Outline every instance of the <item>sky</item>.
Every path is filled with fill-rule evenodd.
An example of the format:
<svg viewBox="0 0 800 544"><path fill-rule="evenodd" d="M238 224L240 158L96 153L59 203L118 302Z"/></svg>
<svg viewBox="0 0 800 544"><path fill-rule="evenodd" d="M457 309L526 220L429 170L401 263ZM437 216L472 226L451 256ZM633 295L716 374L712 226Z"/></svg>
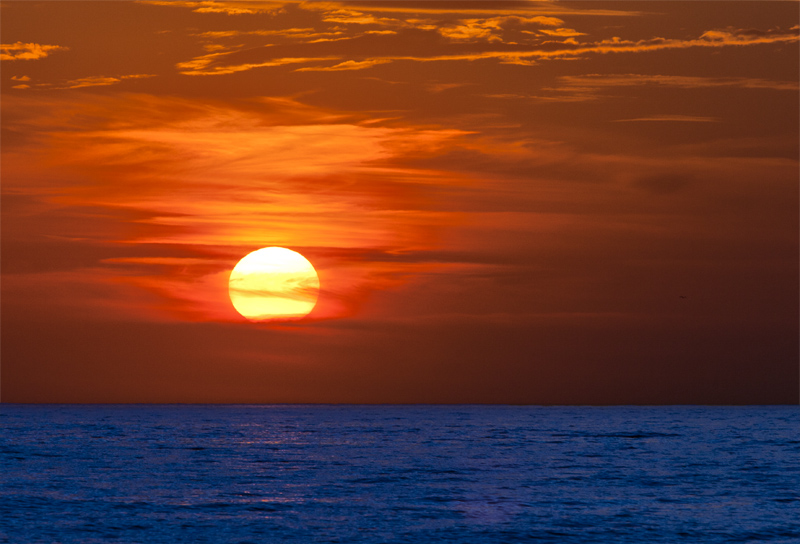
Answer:
<svg viewBox="0 0 800 544"><path fill-rule="evenodd" d="M3 402L72 403L449 403L580 404L769 404L798 403L798 88L800 4L793 2L694 1L602 2L105 2L13 1L0 4L2 51L0 382ZM319 272L318 304L307 317L294 321L251 322L236 313L227 294L230 271L249 252L274 245L302 253Z"/></svg>

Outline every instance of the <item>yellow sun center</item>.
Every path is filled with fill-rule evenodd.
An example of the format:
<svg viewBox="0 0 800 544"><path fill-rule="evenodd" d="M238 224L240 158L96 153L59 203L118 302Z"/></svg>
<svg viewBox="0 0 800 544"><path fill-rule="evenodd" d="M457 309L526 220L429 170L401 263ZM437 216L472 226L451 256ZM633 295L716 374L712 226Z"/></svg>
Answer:
<svg viewBox="0 0 800 544"><path fill-rule="evenodd" d="M319 290L319 279L315 269L307 259L295 251L279 247L266 247L253 252L242 258L232 270L229 281L229 295L234 308L243 316L254 321L281 319L296 319L306 316L315 307Z"/></svg>

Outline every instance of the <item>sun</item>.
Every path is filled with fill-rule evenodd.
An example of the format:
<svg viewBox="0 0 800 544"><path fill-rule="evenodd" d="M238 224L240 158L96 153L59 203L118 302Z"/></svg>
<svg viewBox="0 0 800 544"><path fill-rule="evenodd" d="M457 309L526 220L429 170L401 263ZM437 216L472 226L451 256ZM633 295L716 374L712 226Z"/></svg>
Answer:
<svg viewBox="0 0 800 544"><path fill-rule="evenodd" d="M319 278L312 264L302 255L294 251L280 247L268 247L251 252L239 261L231 272L229 280L229 295L232 303L237 312L251 321L262 321L299 319L310 313L316 304L320 287Z"/></svg>

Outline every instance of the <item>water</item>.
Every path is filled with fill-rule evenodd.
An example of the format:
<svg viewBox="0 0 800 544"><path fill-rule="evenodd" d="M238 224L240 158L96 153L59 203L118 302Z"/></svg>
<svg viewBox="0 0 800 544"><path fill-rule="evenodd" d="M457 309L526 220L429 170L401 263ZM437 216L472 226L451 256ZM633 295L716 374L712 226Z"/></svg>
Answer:
<svg viewBox="0 0 800 544"><path fill-rule="evenodd" d="M1 405L0 410L0 542L25 543L261 543L265 542L418 543L699 543L748 542L799 543L800 539L800 407L771 407L584 407L418 406Z"/></svg>

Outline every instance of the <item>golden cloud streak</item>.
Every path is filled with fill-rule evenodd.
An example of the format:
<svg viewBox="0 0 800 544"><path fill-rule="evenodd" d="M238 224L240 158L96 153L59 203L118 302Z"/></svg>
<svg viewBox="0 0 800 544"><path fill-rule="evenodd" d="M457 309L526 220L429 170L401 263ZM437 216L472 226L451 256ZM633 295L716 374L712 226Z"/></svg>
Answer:
<svg viewBox="0 0 800 544"><path fill-rule="evenodd" d="M767 34L761 35L741 34L725 31L706 31L700 38L688 40L657 38L635 42L615 38L581 46L573 41L578 46L567 49L543 50L495 51L449 55L436 55L427 57L410 55L375 57L359 60L350 59L331 67L311 67L303 68L297 71L335 71L364 69L374 65L398 61L431 62L454 61L472 61L488 59L496 59L503 63L525 65L534 65L538 59L568 59L590 54L629 53L643 53L669 49L714 48L797 42L800 38L797 34ZM228 53L212 53L177 66L187 70L180 72L186 75L212 75L227 74L262 67L280 66L285 64L314 62L321 60L341 60L341 57L291 58L273 59L260 63L252 63L228 66L222 66L206 69L212 59Z"/></svg>
<svg viewBox="0 0 800 544"><path fill-rule="evenodd" d="M177 66L180 68L188 68L180 72L181 74L195 76L222 75L245 71L257 68L281 66L291 64L314 62L320 61L339 60L339 57L311 57L307 58L282 58L274 59L260 63L248 63L237 65L229 65L206 68L208 62L200 62L200 59L186 63L182 63Z"/></svg>
<svg viewBox="0 0 800 544"><path fill-rule="evenodd" d="M389 59L373 59L372 60L362 61L346 61L330 67L306 67L297 69L296 71L332 71L355 70L359 70L366 69L378 64L383 64L391 62Z"/></svg>
<svg viewBox="0 0 800 544"><path fill-rule="evenodd" d="M272 13L281 11L287 2L274 2L266 1L240 2L197 1L176 1L154 0L140 0L140 3L159 6L179 7L188 8L197 13L221 13L229 15L250 15L264 13Z"/></svg>
<svg viewBox="0 0 800 544"><path fill-rule="evenodd" d="M406 7L401 4L396 4L388 6L378 4L367 7L359 6L359 10L380 13L402 13L444 15L480 15L503 16L547 16L570 15L595 16L640 16L644 12L627 10L591 9L582 9L570 8L554 2L540 2L535 6L513 9L495 9L473 8L467 3L452 3L456 8L434 7L423 7L418 5L413 7ZM352 6L338 2L301 2L299 6L310 11L352 10Z"/></svg>
<svg viewBox="0 0 800 544"><path fill-rule="evenodd" d="M30 43L16 42L12 44L4 44L0 45L0 60L34 60L48 57L51 51L68 50L68 47L53 45L43 45L35 43Z"/></svg>

